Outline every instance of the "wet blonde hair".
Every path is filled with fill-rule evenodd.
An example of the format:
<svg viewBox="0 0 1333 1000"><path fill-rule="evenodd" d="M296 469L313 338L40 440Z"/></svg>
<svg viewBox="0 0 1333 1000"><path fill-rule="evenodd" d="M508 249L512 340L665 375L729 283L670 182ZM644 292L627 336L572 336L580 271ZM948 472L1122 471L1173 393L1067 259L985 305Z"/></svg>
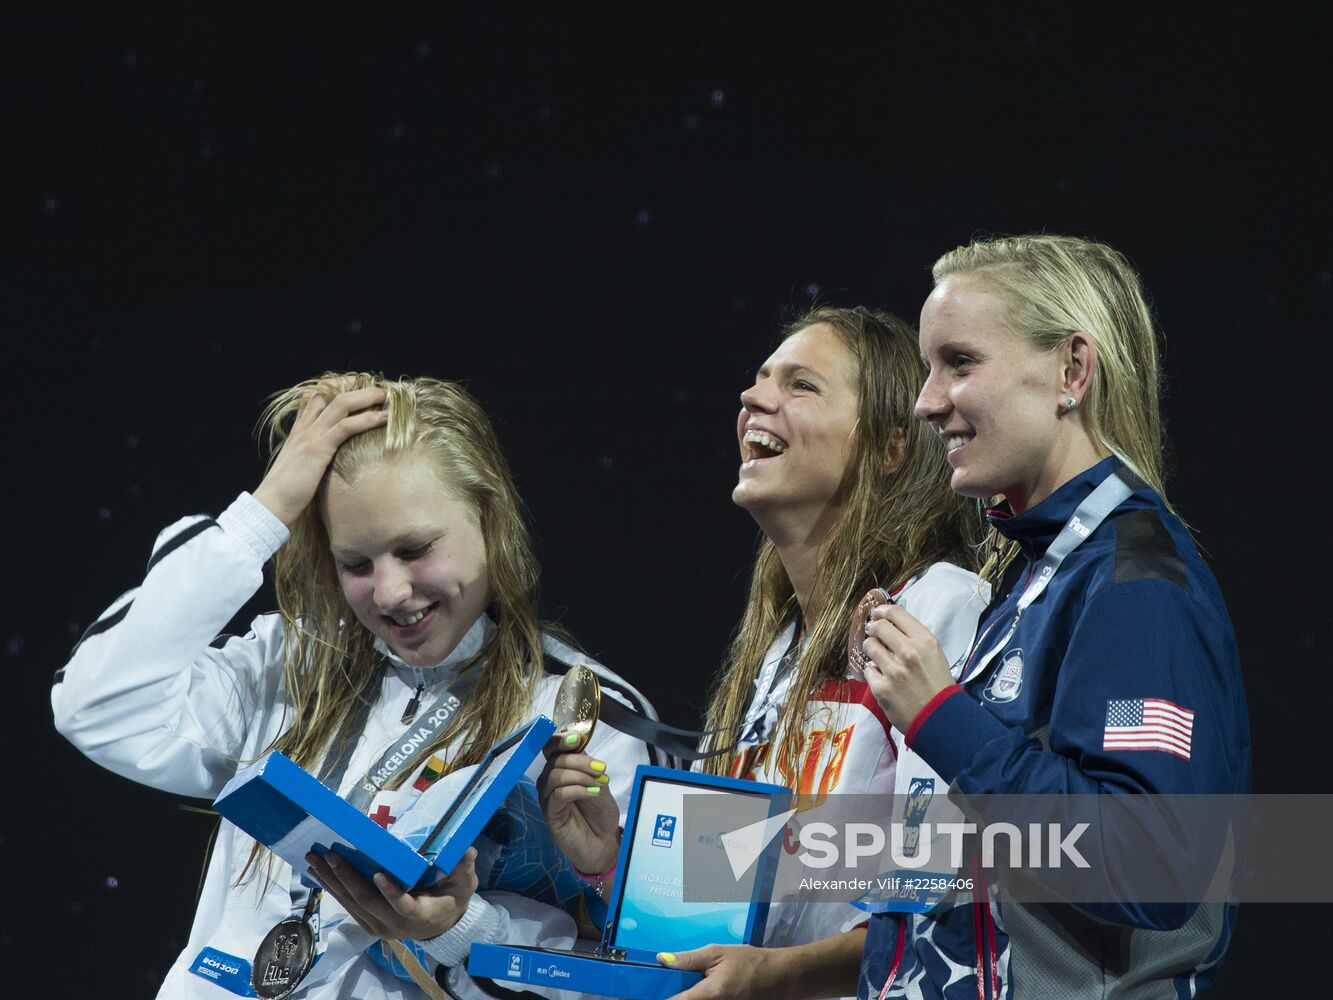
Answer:
<svg viewBox="0 0 1333 1000"><path fill-rule="evenodd" d="M312 770L362 703L376 699L383 668L372 634L361 624L344 598L327 531L325 498L331 476L350 483L364 468L382 461L426 462L447 490L465 504L478 523L485 546L489 584L488 609L496 625L495 632L459 671L482 671L472 695L419 756L424 761L434 754L446 759L445 773L480 761L487 751L523 721L542 668L541 630L535 607L538 569L512 477L489 419L473 397L458 384L424 377L389 380L378 374L330 372L277 393L264 411L258 428L270 446L270 467L279 452L302 405L310 398L334 399L339 393L374 386L385 389L386 424L353 436L338 449L312 501L291 526L290 537L274 557L274 584L284 628L283 676L290 724L271 746ZM396 788L409 776L405 769L387 787ZM442 749L457 740L460 747L451 757Z"/></svg>
<svg viewBox="0 0 1333 1000"><path fill-rule="evenodd" d="M815 325L828 325L851 353L857 374L858 416L852 451L840 488L846 504L820 559L805 627L810 637L794 674L770 752L792 763L799 759L807 700L825 681L844 679L847 671L846 641L851 615L862 596L874 586L897 586L941 560L969 566L976 535L976 518L969 503L950 490L943 443L912 412L925 377L914 329L893 315L873 309L823 307L812 309L785 328L783 340ZM713 744L723 746L735 740L754 692L753 684L767 652L786 622L799 612L794 589L773 543L764 537L755 562L747 604L723 668L716 679L707 716L707 729L720 731ZM705 762L712 773L726 773L736 764L733 755L720 755ZM798 785L800 768L793 767L793 788Z"/></svg>
<svg viewBox="0 0 1333 1000"><path fill-rule="evenodd" d="M931 269L935 285L952 276L964 276L980 282L1005 302L1007 323L1013 332L1028 339L1038 350L1051 351L1063 346L1073 332L1083 332L1097 347L1097 366L1079 408L1094 439L1123 462L1166 501L1163 477L1163 433L1159 402L1161 386L1157 332L1138 272L1122 253L1104 244L1076 237L1040 234L974 240L941 256ZM999 544L986 565L987 575L995 579L1012 556L1011 546Z"/></svg>

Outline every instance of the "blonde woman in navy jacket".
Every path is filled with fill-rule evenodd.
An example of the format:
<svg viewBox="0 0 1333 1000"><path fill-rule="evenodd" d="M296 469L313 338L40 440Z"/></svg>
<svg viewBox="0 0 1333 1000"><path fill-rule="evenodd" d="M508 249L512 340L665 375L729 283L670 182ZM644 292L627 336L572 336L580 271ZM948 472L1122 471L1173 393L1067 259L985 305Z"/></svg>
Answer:
<svg viewBox="0 0 1333 1000"><path fill-rule="evenodd" d="M955 491L987 501L993 546L987 574L997 590L957 684L931 633L900 607L877 608L865 642L867 680L936 794L1058 793L1064 803L1076 796L1231 794L1249 790L1250 755L1247 711L1234 635L1218 586L1163 492L1156 337L1138 277L1121 253L1101 244L1055 235L978 241L944 255L934 266L935 287L922 309L919 346L930 371L915 410L945 441ZM1237 907L1223 899L1200 902L1199 885L1173 884L1188 871L1228 880L1234 832L1224 824L1202 824L1180 799L1138 799L1120 806L1154 805L1140 814L1146 834L1128 846L1084 836L1077 845L1098 878L1064 887L1078 903L1014 901L973 858L963 868L975 888L907 921L877 917L868 933L860 990L861 997L1188 997L1212 982L1231 934ZM1136 901L1134 875L1151 856L1165 859L1157 902Z"/></svg>

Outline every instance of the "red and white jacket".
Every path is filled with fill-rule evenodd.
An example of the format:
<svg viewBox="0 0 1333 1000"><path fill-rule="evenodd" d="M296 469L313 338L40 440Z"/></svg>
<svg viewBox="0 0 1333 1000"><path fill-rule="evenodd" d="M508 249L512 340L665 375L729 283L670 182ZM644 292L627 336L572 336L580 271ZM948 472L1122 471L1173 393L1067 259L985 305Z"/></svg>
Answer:
<svg viewBox="0 0 1333 1000"><path fill-rule="evenodd" d="M737 755L730 771L733 776L791 786L801 795L838 795L874 797L873 802L882 802L882 814L871 818L887 828L890 821L901 735L894 729L866 683L849 671L845 677L825 682L807 701L799 750L793 759L774 745L781 713L790 693L791 675L776 684L769 708ZM937 563L893 592L895 601L934 632L950 664L964 657L972 642L977 621L989 598L989 588L975 574L948 563ZM765 942L770 947L805 944L850 930L868 921L867 913L853 904L791 897L785 893L770 906ZM786 830L777 884L800 881L782 877L786 866L797 866L801 814L796 815ZM789 622L770 646L760 671L779 660L791 646L796 622Z"/></svg>

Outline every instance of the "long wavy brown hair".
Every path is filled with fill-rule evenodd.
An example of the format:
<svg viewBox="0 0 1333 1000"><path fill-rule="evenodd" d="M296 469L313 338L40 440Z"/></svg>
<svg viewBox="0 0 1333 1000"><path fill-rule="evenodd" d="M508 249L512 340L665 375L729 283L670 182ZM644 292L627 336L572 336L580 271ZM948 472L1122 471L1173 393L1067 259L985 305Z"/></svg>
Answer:
<svg viewBox="0 0 1333 1000"><path fill-rule="evenodd" d="M817 569L811 604L803 623L808 639L781 714L774 747L779 759L794 759L799 752L807 700L825 681L846 677L846 638L851 616L861 597L874 586L901 584L941 560L972 567L978 526L972 505L950 490L943 443L912 412L925 376L914 329L896 316L876 309L821 306L806 313L784 328L783 340L818 323L831 327L853 355L858 375L858 417L852 453L839 490L846 499L842 515L830 533ZM707 715L707 729L719 731L712 744L719 747L735 739L754 691L753 684L767 652L786 622L800 612L794 590L773 542L764 537L756 557L747 604L724 665L715 682ZM713 773L726 773L733 762L727 754L708 759L706 766Z"/></svg>
<svg viewBox="0 0 1333 1000"><path fill-rule="evenodd" d="M290 538L274 557L274 583L284 627L284 690L291 723L271 745L309 770L319 762L362 703L376 698L383 668L372 634L358 621L343 594L328 538L325 499L331 477L351 482L363 468L380 461L402 459L425 462L476 518L485 544L489 582L488 611L497 629L460 671L482 671L472 694L422 753L422 760L435 753L446 761L446 772L479 762L488 750L523 721L542 668L541 631L535 605L539 572L513 480L490 421L475 399L460 384L428 378L389 380L378 374L330 372L277 393L264 411L258 428L270 446L270 465L279 452L297 412L312 397L331 399L341 392L373 386L386 390L387 424L351 437L339 448L312 502L291 526ZM404 770L387 787L397 787L409 776ZM451 756L443 748L458 742Z"/></svg>

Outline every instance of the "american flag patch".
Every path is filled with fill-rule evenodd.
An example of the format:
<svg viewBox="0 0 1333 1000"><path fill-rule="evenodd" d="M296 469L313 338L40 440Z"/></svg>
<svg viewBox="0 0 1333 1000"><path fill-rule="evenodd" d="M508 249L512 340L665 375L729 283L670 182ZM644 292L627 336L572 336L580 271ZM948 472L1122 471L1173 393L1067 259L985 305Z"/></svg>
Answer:
<svg viewBox="0 0 1333 1000"><path fill-rule="evenodd" d="M1191 754L1192 730L1195 712L1163 699L1150 698L1134 700L1109 700L1103 739L1103 750L1163 750L1189 761Z"/></svg>

